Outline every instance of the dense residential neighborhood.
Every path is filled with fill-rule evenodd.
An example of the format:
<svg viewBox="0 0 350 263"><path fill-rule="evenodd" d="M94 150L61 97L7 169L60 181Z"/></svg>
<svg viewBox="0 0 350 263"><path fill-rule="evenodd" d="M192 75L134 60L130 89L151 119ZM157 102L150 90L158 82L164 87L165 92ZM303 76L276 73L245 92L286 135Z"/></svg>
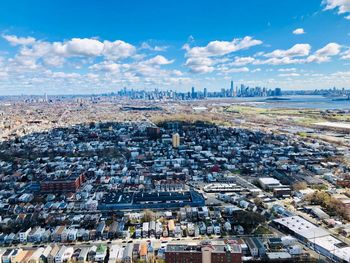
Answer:
<svg viewBox="0 0 350 263"><path fill-rule="evenodd" d="M192 123L174 121L155 124L150 122L106 123L92 123L31 134L12 141L4 141L0 146L2 160L0 164L1 178L1 196L0 245L14 247L2 250L2 259L23 257L29 262L37 262L36 258L53 256L55 263L61 263L74 258L80 262L91 261L127 262L149 258L171 262L180 254L185 257L200 257L206 253L212 254L212 262L217 262L216 257L226 253L232 254L232 262L260 259L278 260L303 259L312 253L311 248L329 258L347 259L350 252L349 244L334 236L335 232L345 237L349 235L349 213L350 197L336 185L343 182L348 167L334 164L344 153L342 149L327 143L300 141L287 135L218 126L203 122ZM313 195L325 187L334 196L338 196L336 205L346 212L331 216L326 213L337 212L314 202ZM317 236L308 231L306 236L295 229L299 223L304 227L317 230ZM33 244L38 249L28 248L27 244ZM283 220L295 220L286 224Z"/></svg>

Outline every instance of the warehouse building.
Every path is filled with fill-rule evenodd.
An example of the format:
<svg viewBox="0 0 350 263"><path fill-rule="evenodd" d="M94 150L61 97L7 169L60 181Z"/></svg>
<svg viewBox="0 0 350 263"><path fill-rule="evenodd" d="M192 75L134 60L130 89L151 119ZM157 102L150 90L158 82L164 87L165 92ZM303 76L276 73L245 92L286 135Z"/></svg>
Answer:
<svg viewBox="0 0 350 263"><path fill-rule="evenodd" d="M332 236L329 232L322 228L313 224L299 216L293 216L289 217L275 219L273 222L279 229L294 235L296 237L302 242L319 253L334 261L339 262L350 262L350 246L338 239Z"/></svg>
<svg viewBox="0 0 350 263"><path fill-rule="evenodd" d="M187 191L185 192L150 192L152 193L136 192L130 193L114 192L106 193L102 199L99 204L98 209L103 210L131 210L154 209L174 209L187 206L194 207L201 207L205 205L205 200L202 194L195 191Z"/></svg>

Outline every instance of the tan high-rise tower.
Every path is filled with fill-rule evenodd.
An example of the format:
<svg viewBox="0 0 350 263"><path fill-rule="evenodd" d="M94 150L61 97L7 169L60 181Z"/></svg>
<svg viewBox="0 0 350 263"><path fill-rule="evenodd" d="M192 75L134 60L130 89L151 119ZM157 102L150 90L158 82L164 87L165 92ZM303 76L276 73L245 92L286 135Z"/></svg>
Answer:
<svg viewBox="0 0 350 263"><path fill-rule="evenodd" d="M180 135L177 133L176 133L172 135L172 144L174 148L178 148L180 145Z"/></svg>

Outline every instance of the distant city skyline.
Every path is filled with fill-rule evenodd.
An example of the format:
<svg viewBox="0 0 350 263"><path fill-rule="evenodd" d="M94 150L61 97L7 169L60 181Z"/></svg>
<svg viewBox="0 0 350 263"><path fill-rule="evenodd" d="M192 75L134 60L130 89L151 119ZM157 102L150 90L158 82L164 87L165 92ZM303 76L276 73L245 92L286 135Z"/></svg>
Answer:
<svg viewBox="0 0 350 263"><path fill-rule="evenodd" d="M17 0L0 3L0 95L41 94L98 94L118 91L124 88L144 90L164 89L185 92L194 87L199 90L218 91L231 88L230 81L252 87L281 88L285 90L307 89L350 88L350 0L308 0L265 1L253 0L238 2L225 0L218 3L209 0L199 3L181 0L173 3L161 1L106 1L102 3L95 1L30 1Z"/></svg>

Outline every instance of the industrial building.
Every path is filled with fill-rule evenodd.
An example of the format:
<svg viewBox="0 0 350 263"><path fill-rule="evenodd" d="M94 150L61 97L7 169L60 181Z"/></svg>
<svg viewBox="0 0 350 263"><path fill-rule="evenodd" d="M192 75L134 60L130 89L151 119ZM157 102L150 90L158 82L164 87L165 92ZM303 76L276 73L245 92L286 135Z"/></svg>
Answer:
<svg viewBox="0 0 350 263"><path fill-rule="evenodd" d="M187 191L183 192L139 192L126 193L120 192L114 192L106 193L98 205L98 209L103 210L121 210L125 209L132 210L140 210L148 208L151 209L167 209L178 208L186 206L196 207L200 207L205 205L205 200L202 194L195 191Z"/></svg>
<svg viewBox="0 0 350 263"><path fill-rule="evenodd" d="M329 232L322 228L313 224L310 222L299 216L293 216L289 217L286 217L273 220L274 224L280 229L284 231L294 235L296 237L302 242L312 248L319 253L334 261L339 262L350 262L350 246L338 239L332 236Z"/></svg>

